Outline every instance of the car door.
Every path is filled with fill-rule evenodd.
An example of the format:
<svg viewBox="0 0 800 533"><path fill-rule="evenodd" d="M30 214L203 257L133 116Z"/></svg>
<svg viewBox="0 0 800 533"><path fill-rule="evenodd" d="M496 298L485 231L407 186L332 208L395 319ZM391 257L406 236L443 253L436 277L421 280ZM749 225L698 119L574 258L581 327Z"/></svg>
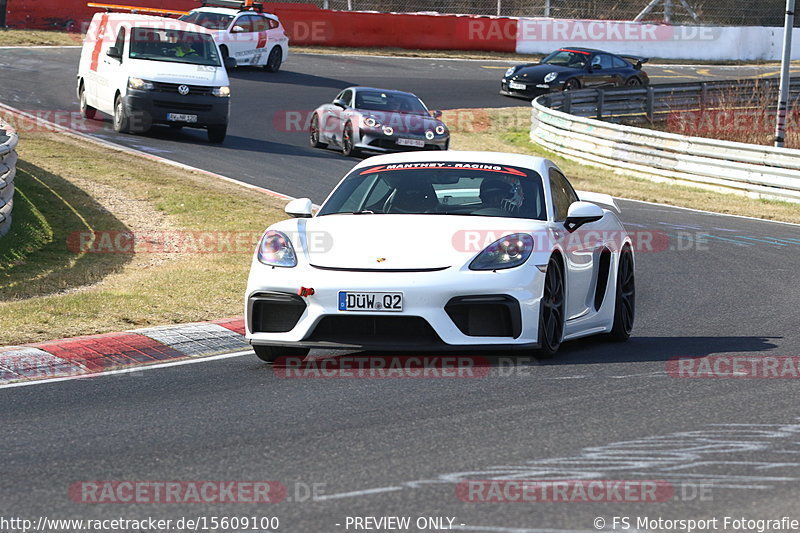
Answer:
<svg viewBox="0 0 800 533"><path fill-rule="evenodd" d="M564 224L566 220L569 206L578 200L577 194L562 173L551 167L549 173L551 200L550 208L556 225L556 238L564 251L566 267L566 305L565 314L566 320L578 318L589 313L593 294L596 252L602 245L601 236L598 232L595 238L589 223L574 232L568 232Z"/></svg>
<svg viewBox="0 0 800 533"><path fill-rule="evenodd" d="M240 65L249 65L252 61L255 48L254 39L257 43L257 34L253 34L253 22L250 14L240 14L230 27L228 39L227 38L230 56L235 58Z"/></svg>
<svg viewBox="0 0 800 533"><path fill-rule="evenodd" d="M630 65L625 61L623 59L616 56L611 56L612 64L612 72L611 81L614 86L624 86L630 70Z"/></svg>
<svg viewBox="0 0 800 533"><path fill-rule="evenodd" d="M350 107L352 104L353 89L345 89L338 94L331 104L326 105L320 125L321 130L328 139L340 143L344 124L343 119L343 115Z"/></svg>
<svg viewBox="0 0 800 533"><path fill-rule="evenodd" d="M267 18L262 15L251 15L252 19L252 27L255 38L255 46L251 63L253 65L261 65L266 64L269 51L268 43L269 45L269 22Z"/></svg>
<svg viewBox="0 0 800 533"><path fill-rule="evenodd" d="M613 66L610 55L601 53L593 55L587 67L586 80L583 84L584 87L601 87L611 85L611 71Z"/></svg>
<svg viewBox="0 0 800 533"><path fill-rule="evenodd" d="M97 95L98 109L107 113L113 114L114 100L117 89L121 90L121 94L126 94L127 76L125 60L127 56L126 42L127 28L120 25L113 43L103 49L98 72ZM108 51L113 46L122 54L119 59L108 56Z"/></svg>

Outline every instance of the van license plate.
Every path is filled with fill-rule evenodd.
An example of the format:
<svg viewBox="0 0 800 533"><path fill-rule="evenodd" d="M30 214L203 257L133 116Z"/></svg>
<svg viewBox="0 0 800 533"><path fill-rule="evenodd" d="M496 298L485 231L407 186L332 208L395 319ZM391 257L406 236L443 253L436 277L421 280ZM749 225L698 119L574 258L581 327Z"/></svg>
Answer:
<svg viewBox="0 0 800 533"><path fill-rule="evenodd" d="M167 120L170 121L179 122L196 123L198 118L197 115L193 115L172 113L167 113Z"/></svg>

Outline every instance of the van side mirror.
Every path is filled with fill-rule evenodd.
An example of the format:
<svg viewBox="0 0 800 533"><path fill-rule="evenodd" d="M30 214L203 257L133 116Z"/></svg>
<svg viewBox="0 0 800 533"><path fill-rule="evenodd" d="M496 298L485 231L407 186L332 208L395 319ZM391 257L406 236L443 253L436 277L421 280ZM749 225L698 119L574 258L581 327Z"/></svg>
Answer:
<svg viewBox="0 0 800 533"><path fill-rule="evenodd" d="M311 218L313 205L311 200L308 198L301 198L290 201L285 207L285 212L295 218Z"/></svg>
<svg viewBox="0 0 800 533"><path fill-rule="evenodd" d="M231 70L235 69L237 65L237 62L236 58L232 57L228 57L224 58L224 66L226 70Z"/></svg>
<svg viewBox="0 0 800 533"><path fill-rule="evenodd" d="M600 206L589 202L579 201L571 204L568 209L568 214L564 224L566 228L569 232L573 232L580 227L585 224L597 221L603 218L604 212Z"/></svg>
<svg viewBox="0 0 800 533"><path fill-rule="evenodd" d="M107 56L121 61L122 59L122 51L117 48L116 46L113 46L109 48L107 52Z"/></svg>

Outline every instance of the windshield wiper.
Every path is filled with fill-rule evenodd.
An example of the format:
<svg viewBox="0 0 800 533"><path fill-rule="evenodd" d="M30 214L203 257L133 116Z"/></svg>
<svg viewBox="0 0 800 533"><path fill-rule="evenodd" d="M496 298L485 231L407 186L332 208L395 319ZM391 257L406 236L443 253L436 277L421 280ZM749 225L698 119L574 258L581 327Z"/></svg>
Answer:
<svg viewBox="0 0 800 533"><path fill-rule="evenodd" d="M354 215L371 214L375 214L375 212L370 210L359 210L361 211L357 211L350 213Z"/></svg>

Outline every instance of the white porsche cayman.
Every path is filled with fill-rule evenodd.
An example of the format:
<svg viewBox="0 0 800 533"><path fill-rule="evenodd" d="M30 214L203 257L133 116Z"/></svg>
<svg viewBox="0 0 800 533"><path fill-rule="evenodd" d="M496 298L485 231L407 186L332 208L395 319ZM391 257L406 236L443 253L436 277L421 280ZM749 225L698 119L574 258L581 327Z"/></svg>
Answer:
<svg viewBox="0 0 800 533"><path fill-rule="evenodd" d="M254 255L246 293L246 335L260 359L270 362L281 356L303 356L313 347L377 350L510 349L539 349L540 356L553 356L562 341L600 333L619 341L629 338L635 313L634 257L632 240L615 214L616 207L611 196L575 192L563 173L550 160L517 154L447 151L381 155L364 160L345 176L314 216L310 199L292 200L285 209L293 218L274 224L266 230Z"/></svg>

